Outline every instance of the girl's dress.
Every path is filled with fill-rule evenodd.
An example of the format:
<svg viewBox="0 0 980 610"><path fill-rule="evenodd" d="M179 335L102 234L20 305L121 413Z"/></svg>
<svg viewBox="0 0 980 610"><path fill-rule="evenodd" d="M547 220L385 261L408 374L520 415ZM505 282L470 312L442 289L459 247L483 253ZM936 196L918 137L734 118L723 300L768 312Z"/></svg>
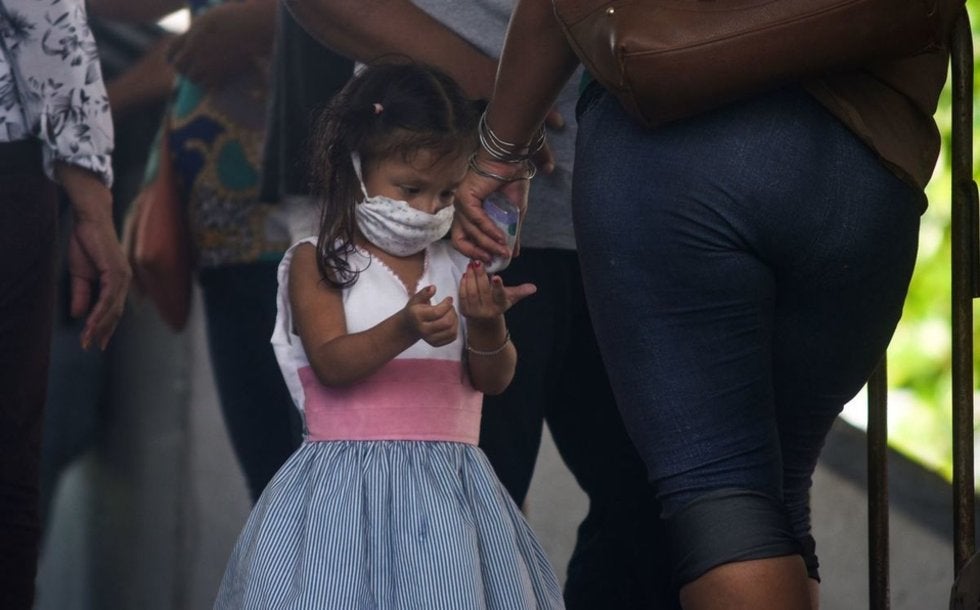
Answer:
<svg viewBox="0 0 980 610"><path fill-rule="evenodd" d="M215 609L417 609L438 610L564 608L560 588L544 552L477 446L482 396L470 385L463 361L463 337L438 349L421 340L365 380L345 388L327 388L317 381L292 325L288 297L288 275L295 246L287 252L279 268L278 317L272 341L285 379L305 420L306 441L279 470L258 501L231 556L215 605ZM402 282L381 262L360 249L349 259L361 272L356 284L342 292L348 332L366 331L405 306L409 296ZM426 250L425 268L419 286L436 285L433 304L456 294L467 261L446 242L436 242Z"/></svg>

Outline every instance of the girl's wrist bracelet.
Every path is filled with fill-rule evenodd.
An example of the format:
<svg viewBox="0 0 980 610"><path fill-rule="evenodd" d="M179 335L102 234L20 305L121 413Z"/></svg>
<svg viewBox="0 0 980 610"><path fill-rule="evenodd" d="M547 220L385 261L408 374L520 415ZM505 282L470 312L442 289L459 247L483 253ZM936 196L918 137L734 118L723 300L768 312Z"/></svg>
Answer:
<svg viewBox="0 0 980 610"><path fill-rule="evenodd" d="M466 349L468 352L478 356L492 356L500 353L504 351L510 341L510 333L509 329L502 344L497 348L490 350L480 350L473 348L467 341Z"/></svg>

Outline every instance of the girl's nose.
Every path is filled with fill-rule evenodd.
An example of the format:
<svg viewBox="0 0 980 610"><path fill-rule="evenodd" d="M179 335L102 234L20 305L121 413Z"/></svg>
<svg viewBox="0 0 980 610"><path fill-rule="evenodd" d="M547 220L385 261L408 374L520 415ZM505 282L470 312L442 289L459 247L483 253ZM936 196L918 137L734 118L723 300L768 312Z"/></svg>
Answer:
<svg viewBox="0 0 980 610"><path fill-rule="evenodd" d="M424 211L431 214L434 214L441 210L444 206L440 196L436 196L431 198L426 199Z"/></svg>

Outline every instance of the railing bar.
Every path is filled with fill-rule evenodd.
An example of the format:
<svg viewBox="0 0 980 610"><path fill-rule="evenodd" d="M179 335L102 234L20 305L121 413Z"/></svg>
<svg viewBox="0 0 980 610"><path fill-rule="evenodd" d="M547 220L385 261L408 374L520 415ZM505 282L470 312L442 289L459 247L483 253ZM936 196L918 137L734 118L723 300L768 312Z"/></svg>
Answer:
<svg viewBox="0 0 980 610"><path fill-rule="evenodd" d="M954 573L958 573L975 552L975 508L973 406L973 327L972 298L978 294L975 278L979 248L976 242L977 222L975 191L972 174L973 74L973 49L969 18L965 10L954 26L951 48L953 97L952 102L952 195L951 224L952 268L952 342L953 477L954 527Z"/></svg>
<svg viewBox="0 0 980 610"><path fill-rule="evenodd" d="M886 358L884 356L868 381L868 423L867 432L868 454L868 511L869 551L869 609L874 610L888 610L890 606L889 565L889 535L887 446L887 373Z"/></svg>

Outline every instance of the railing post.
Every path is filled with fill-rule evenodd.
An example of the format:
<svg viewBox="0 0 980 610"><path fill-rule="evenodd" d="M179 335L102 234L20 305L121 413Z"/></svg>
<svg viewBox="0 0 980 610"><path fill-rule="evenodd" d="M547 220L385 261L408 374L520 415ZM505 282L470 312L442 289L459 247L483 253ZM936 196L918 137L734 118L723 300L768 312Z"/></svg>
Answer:
<svg viewBox="0 0 980 610"><path fill-rule="evenodd" d="M978 221L976 184L973 180L972 138L973 120L973 47L969 18L965 10L954 26L951 47L952 73L952 198L951 221L952 271L952 368L954 545L954 571L957 575L975 552L975 511L973 402L973 300L978 294Z"/></svg>
<svg viewBox="0 0 980 610"><path fill-rule="evenodd" d="M868 382L868 424L867 428L868 494L869 569L869 609L874 610L888 610L890 606L889 595L889 535L887 446L887 359L884 355Z"/></svg>

